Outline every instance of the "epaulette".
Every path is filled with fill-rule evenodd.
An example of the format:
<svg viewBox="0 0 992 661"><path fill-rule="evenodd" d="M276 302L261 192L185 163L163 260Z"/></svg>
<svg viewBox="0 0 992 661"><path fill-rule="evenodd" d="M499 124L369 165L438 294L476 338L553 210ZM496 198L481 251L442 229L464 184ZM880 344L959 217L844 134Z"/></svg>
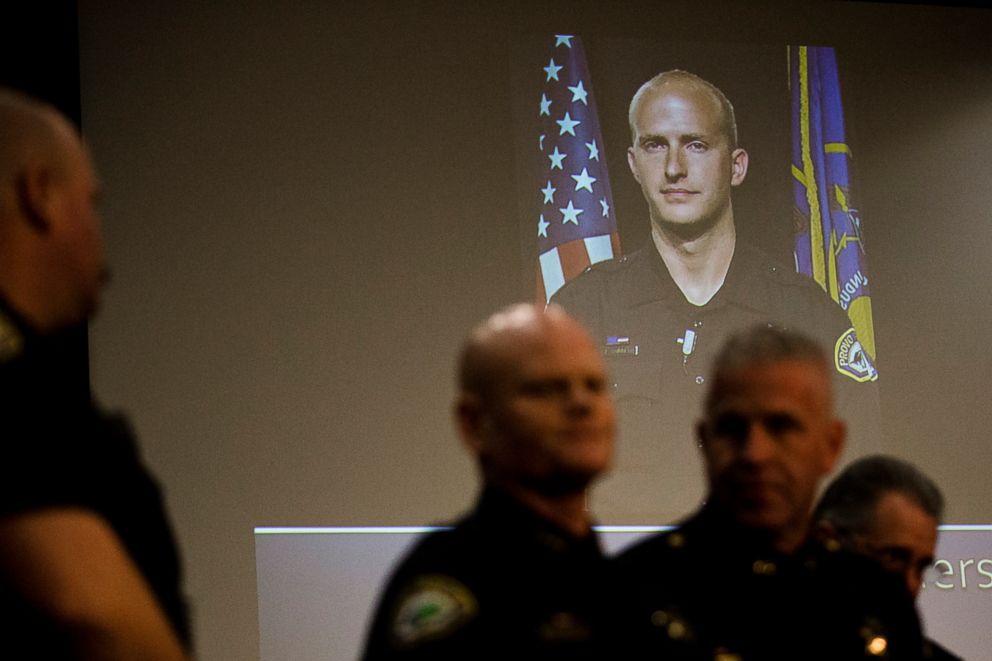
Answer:
<svg viewBox="0 0 992 661"><path fill-rule="evenodd" d="M586 267L583 271L576 276L565 282L561 289L566 289L575 283L590 279L588 276L603 276L607 277L624 269L629 265L629 257L626 255L620 257L602 261L596 263Z"/></svg>
<svg viewBox="0 0 992 661"><path fill-rule="evenodd" d="M627 254L619 257L601 261L587 267L583 270L582 274L601 271L606 272L612 272L626 264L628 258Z"/></svg>

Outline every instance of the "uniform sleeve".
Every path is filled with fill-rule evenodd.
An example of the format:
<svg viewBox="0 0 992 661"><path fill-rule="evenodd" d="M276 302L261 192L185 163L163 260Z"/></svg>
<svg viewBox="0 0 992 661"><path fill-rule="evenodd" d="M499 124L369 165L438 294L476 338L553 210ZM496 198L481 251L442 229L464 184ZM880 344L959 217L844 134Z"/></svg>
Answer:
<svg viewBox="0 0 992 661"><path fill-rule="evenodd" d="M441 661L476 658L481 651L472 642L479 640L479 608L477 596L464 578L458 576L457 568L443 561L443 554L438 558L429 544L417 548L404 562L389 581L378 604L370 626L363 660L368 661L402 660L406 661L435 660Z"/></svg>

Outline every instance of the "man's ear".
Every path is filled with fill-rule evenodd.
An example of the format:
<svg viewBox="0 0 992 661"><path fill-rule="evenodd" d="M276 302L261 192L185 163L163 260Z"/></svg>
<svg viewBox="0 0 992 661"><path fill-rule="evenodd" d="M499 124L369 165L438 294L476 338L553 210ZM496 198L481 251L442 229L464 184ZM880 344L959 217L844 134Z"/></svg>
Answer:
<svg viewBox="0 0 992 661"><path fill-rule="evenodd" d="M635 156L635 146L630 146L627 150L627 158L629 167L635 180L641 184L638 172L636 167Z"/></svg>
<svg viewBox="0 0 992 661"><path fill-rule="evenodd" d="M739 186L745 179L748 167L749 157L747 152L742 148L737 148L732 153L732 171L731 186Z"/></svg>
<svg viewBox="0 0 992 661"><path fill-rule="evenodd" d="M457 428L462 441L473 453L478 454L481 448L482 431L484 418L481 399L475 394L462 392L455 403L454 410Z"/></svg>
<svg viewBox="0 0 992 661"><path fill-rule="evenodd" d="M55 194L55 184L53 174L49 168L33 165L26 168L15 180L15 192L20 210L31 226L40 232L46 233L51 229L54 212Z"/></svg>
<svg viewBox="0 0 992 661"><path fill-rule="evenodd" d="M837 531L832 522L824 519L821 519L813 522L813 538L823 543L829 543L829 540L837 541L838 537Z"/></svg>

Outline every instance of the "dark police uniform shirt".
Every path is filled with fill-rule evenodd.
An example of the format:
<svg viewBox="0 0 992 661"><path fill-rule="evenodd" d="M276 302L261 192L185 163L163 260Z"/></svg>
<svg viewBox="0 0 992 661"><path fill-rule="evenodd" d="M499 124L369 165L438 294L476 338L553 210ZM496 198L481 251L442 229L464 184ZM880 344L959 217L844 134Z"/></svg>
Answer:
<svg viewBox="0 0 992 661"><path fill-rule="evenodd" d="M845 313L809 278L777 263L762 252L738 241L724 284L707 304L698 307L687 300L671 276L652 241L627 257L596 265L558 291L552 299L585 324L606 357L618 409L620 435L615 466L594 495L598 514L611 523L652 523L678 520L698 505L703 492L703 471L697 450L694 432L714 357L730 334L757 324L768 324L804 332L820 342L833 361L838 414L849 422L849 438L843 461L880 448L876 370L862 349Z"/></svg>
<svg viewBox="0 0 992 661"><path fill-rule="evenodd" d="M391 659L471 660L484 659L606 659L616 649L610 623L619 602L611 596L615 584L610 579L611 564L604 558L593 532L581 539L568 534L505 493L491 488L485 490L475 510L450 530L435 532L419 542L393 573L381 598L370 629L364 659L368 661Z"/></svg>
<svg viewBox="0 0 992 661"><path fill-rule="evenodd" d="M0 518L50 508L85 508L103 517L109 523L143 575L182 641L189 645L190 636L186 602L180 590L180 567L177 549L156 482L141 464L132 435L123 418L103 415L65 370L79 348L66 342L66 337L38 335L0 298ZM32 650L25 658L64 658L66 641L42 614L35 611L0 577L0 625L5 650Z"/></svg>
<svg viewBox="0 0 992 661"><path fill-rule="evenodd" d="M862 659L921 659L923 645L916 611L903 583L865 558L810 543L794 555L779 554L753 532L739 527L713 507L708 505L675 530L651 537L622 553L617 560L622 579L638 612L629 635L644 652L643 658L652 658L654 650L668 652L663 658L706 659L724 661L774 661L778 660L839 661Z"/></svg>

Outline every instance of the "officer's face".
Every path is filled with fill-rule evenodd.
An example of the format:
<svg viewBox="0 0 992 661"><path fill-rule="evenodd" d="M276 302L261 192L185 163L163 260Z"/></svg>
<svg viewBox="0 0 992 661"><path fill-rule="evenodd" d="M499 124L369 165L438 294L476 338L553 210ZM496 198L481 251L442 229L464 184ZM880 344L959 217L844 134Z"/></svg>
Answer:
<svg viewBox="0 0 992 661"><path fill-rule="evenodd" d="M878 560L884 568L903 577L908 590L915 598L922 584L924 571L933 563L937 539L937 520L929 515L915 502L898 492L887 492L879 500L876 506L871 528L867 533L855 535L855 545L858 550Z"/></svg>
<svg viewBox="0 0 992 661"><path fill-rule="evenodd" d="M742 149L732 149L722 123L722 110L717 100L706 90L683 81L672 81L646 93L635 112L633 144L628 150L628 162L634 177L640 185L648 205L652 223L663 229L667 226L691 226L708 227L724 218L731 218L730 190L744 180L747 168L747 153Z"/></svg>
<svg viewBox="0 0 992 661"><path fill-rule="evenodd" d="M470 416L474 407L477 418L469 424L470 444L478 454L489 480L520 485L542 492L583 489L609 466L614 446L615 416L613 403L607 392L607 380L602 358L590 338L577 322L567 317L549 317L536 328L504 339L499 351L502 365L495 375L489 398L475 400L468 409Z"/></svg>
<svg viewBox="0 0 992 661"><path fill-rule="evenodd" d="M844 425L832 416L829 398L829 377L822 367L804 361L788 360L749 366L716 383L714 404L699 429L711 498L728 511L744 526L767 530L784 550L791 550L806 534L809 514L819 482L832 468L843 446Z"/></svg>

